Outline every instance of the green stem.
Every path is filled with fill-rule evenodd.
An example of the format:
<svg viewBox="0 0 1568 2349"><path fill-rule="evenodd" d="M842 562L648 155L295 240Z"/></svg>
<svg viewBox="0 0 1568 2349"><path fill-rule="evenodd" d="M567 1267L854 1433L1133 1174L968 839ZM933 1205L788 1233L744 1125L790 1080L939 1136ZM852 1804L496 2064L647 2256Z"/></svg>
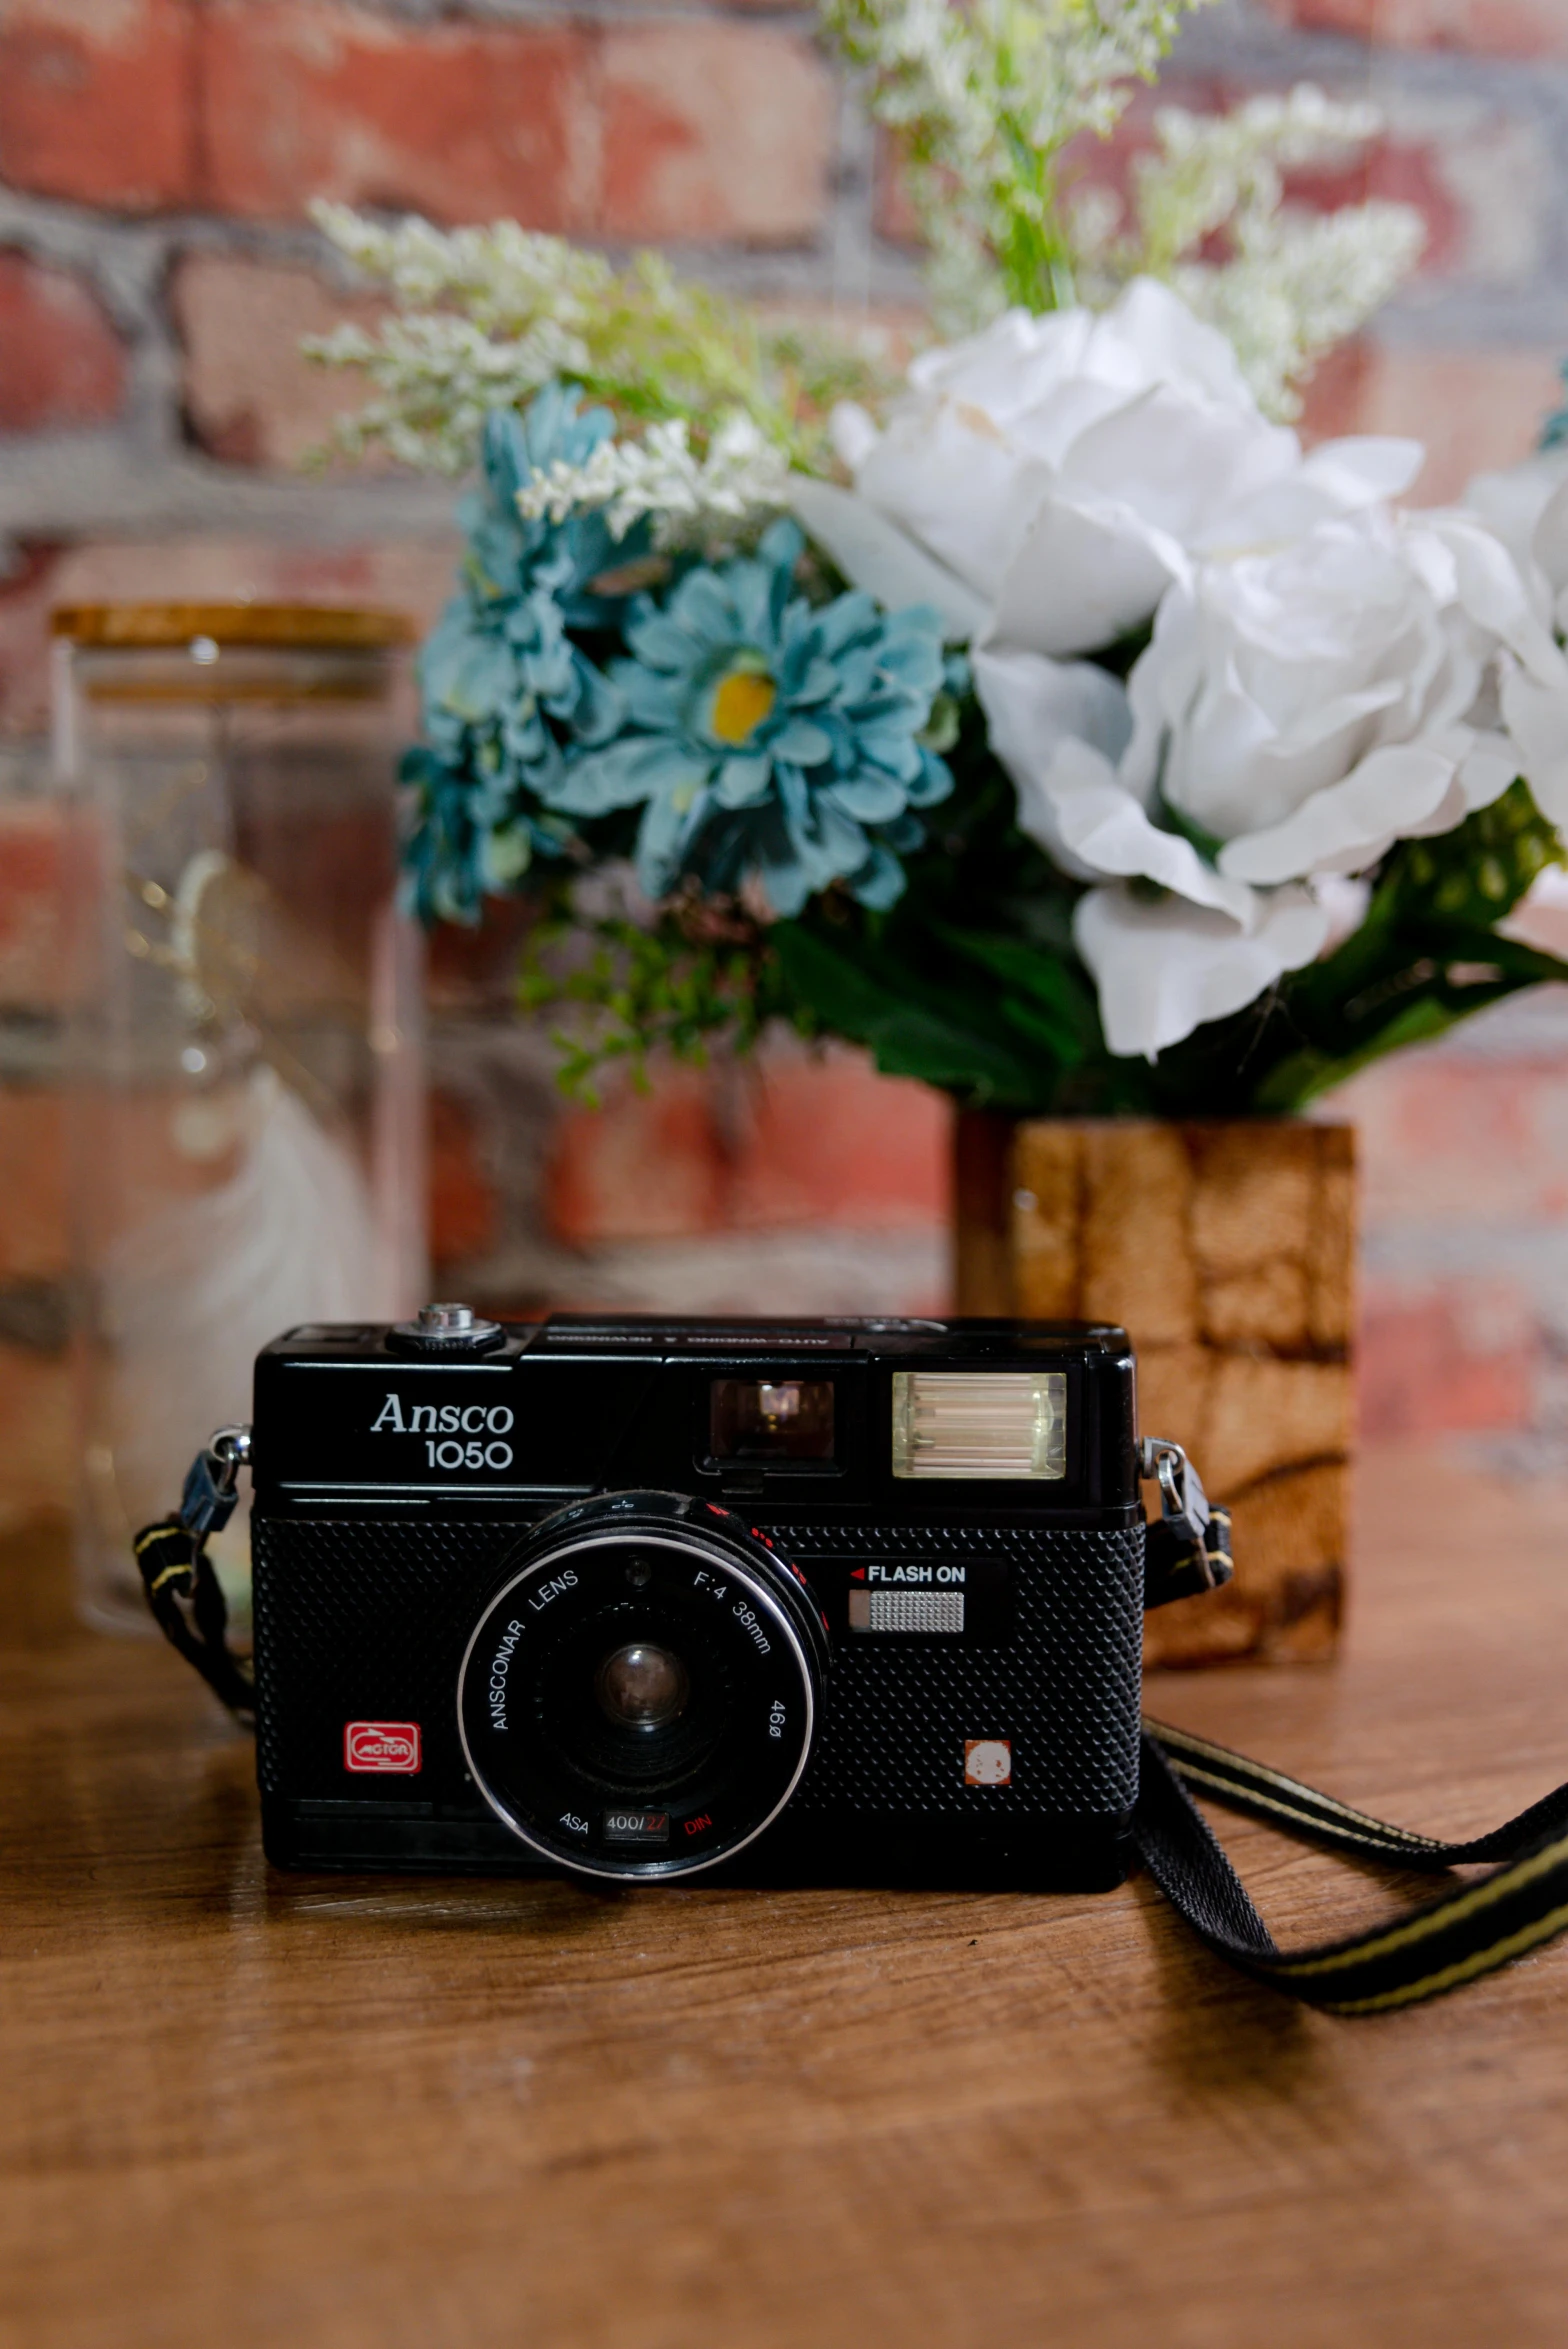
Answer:
<svg viewBox="0 0 1568 2349"><path fill-rule="evenodd" d="M1075 305L1077 297L1072 255L1061 229L1051 150L1035 147L1016 118L1004 116L997 127L1011 158L1014 195L1005 199L1004 219L994 234L1000 269L1010 300L1038 314Z"/></svg>

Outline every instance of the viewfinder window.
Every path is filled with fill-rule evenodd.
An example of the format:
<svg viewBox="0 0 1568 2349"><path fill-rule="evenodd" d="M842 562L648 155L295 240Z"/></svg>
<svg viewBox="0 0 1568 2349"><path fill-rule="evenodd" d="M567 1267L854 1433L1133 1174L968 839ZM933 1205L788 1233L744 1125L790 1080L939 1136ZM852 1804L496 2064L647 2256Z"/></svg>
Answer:
<svg viewBox="0 0 1568 2349"><path fill-rule="evenodd" d="M1062 1479L1066 1470L1066 1373L1058 1371L984 1372L894 1372L892 1465L894 1477L964 1480Z"/></svg>
<svg viewBox="0 0 1568 2349"><path fill-rule="evenodd" d="M834 1386L832 1381L753 1381L725 1379L712 1381L710 1393L710 1448L716 1463L831 1461L834 1456Z"/></svg>

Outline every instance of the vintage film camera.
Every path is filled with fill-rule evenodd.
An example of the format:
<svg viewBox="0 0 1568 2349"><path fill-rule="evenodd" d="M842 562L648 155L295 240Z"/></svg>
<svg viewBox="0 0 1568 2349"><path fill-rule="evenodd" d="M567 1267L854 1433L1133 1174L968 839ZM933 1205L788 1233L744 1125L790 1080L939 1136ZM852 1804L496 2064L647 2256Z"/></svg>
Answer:
<svg viewBox="0 0 1568 2349"><path fill-rule="evenodd" d="M400 1326L296 1328L258 1358L251 1439L255 1706L266 1853L282 1867L575 1872L633 1882L717 1870L745 1880L1095 1890L1126 1874L1139 1767L1140 1636L1147 1570L1140 1476L1159 1475L1164 1511L1150 1533L1162 1599L1225 1578L1224 1544L1177 1447L1138 1443L1133 1352L1120 1328L999 1320L662 1321L558 1315L537 1326L501 1326L444 1305Z"/></svg>

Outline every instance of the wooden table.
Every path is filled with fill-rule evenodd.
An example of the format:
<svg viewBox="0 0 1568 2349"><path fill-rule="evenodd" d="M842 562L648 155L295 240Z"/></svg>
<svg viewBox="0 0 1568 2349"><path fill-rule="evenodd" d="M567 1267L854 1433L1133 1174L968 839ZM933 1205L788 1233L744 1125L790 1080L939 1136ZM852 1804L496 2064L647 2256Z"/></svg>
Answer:
<svg viewBox="0 0 1568 2349"><path fill-rule="evenodd" d="M59 1540L38 1539L0 1560L0 2340L7 2349L129 2349L286 2342L302 2349L657 2349L1160 2343L1160 2349L1563 2342L1568 2335L1568 1943L1416 2013L1347 2023L1308 2015L1231 1975L1191 1941L1145 1881L1103 1899L677 1891L608 1897L563 1884L273 1876L260 1858L249 1750L161 1645L112 1644L69 1630ZM1392 1817L1446 1834L1475 1832L1568 1775L1568 1493L1544 1483L1510 1491L1432 1456L1378 1454L1362 1469L1358 1604L1341 1666L1166 1678L1150 1709L1268 1756ZM1224 1835L1282 1939L1347 1927L1414 1893L1231 1821Z"/></svg>

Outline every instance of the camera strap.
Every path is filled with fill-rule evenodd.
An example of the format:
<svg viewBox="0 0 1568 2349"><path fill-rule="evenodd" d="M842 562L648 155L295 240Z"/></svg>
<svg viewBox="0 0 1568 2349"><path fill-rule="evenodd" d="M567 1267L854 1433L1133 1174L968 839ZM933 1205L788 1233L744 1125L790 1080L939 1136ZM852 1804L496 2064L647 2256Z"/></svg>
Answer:
<svg viewBox="0 0 1568 2349"><path fill-rule="evenodd" d="M1381 2012L1420 2002L1489 1974L1568 1929L1568 1784L1491 1833L1465 1842L1442 1842L1378 1820L1256 1761L1145 1717L1134 1836L1145 1866L1173 1906L1212 1949L1258 1981L1309 2004L1344 2016ZM1281 1952L1191 1796L1195 1791L1304 1840L1405 1870L1431 1874L1476 1864L1499 1863L1488 1876L1459 1885L1398 1919L1342 1940Z"/></svg>
<svg viewBox="0 0 1568 2349"><path fill-rule="evenodd" d="M1387 2011L1420 2002L1490 1973L1568 1929L1568 1784L1485 1837L1448 1843L1378 1820L1261 1763L1145 1716L1133 1836L1143 1864L1180 1915L1212 1950L1255 1980L1324 2011L1347 2016ZM1297 1837L1355 1857L1425 1874L1491 1864L1491 1874L1461 1884L1394 1921L1336 1941L1292 1951L1280 1950L1195 1802L1197 1793ZM151 1610L170 1641L243 1725L254 1726L255 1693L249 1662L228 1645L226 1601L205 1547L235 1508L237 1472L248 1455L248 1430L221 1429L192 1467L178 1511L139 1532L133 1545ZM1171 1597L1186 1587L1177 1570L1218 1580L1218 1561L1228 1572L1228 1520L1217 1509L1173 1548L1155 1587ZM1183 1531L1175 1507L1166 1508L1173 1546ZM1191 1565L1191 1551L1206 1539L1211 1563Z"/></svg>
<svg viewBox="0 0 1568 2349"><path fill-rule="evenodd" d="M254 1684L249 1660L229 1647L227 1602L205 1547L211 1534L226 1525L236 1506L238 1471L249 1456L250 1434L246 1427L228 1427L218 1430L194 1462L186 1478L179 1509L136 1534L132 1545L150 1610L170 1642L208 1684L228 1710L247 1727L254 1726Z"/></svg>

